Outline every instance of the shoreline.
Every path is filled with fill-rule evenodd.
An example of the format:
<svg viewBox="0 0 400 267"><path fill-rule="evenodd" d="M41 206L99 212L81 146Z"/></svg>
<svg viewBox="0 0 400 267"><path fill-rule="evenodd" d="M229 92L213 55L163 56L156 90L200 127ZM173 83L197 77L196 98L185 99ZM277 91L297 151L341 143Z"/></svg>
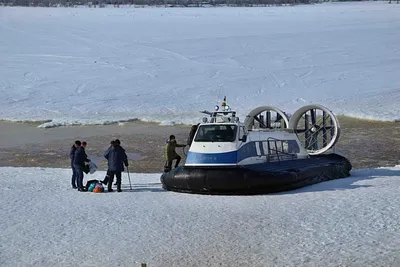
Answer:
<svg viewBox="0 0 400 267"><path fill-rule="evenodd" d="M106 162L103 156L103 152L109 145L110 141L117 138L121 140L123 146L127 153L130 160L130 171L137 173L155 173L162 172L165 160L164 156L165 142L169 135L174 134L178 142L185 144L190 130L190 125L162 125L152 122L144 122L137 120L135 121L115 124L97 125L66 126L51 128L38 128L36 123L18 122L10 122L0 121L0 167L41 167L70 168L69 150L75 140L88 141L87 153L90 158L95 161L100 170L106 170ZM336 148L336 153L343 155L351 161L353 169L395 166L400 163L400 159L397 151L400 151L400 122L377 121L338 116L341 127L341 136ZM185 163L185 155L181 149L176 150L182 157L181 165Z"/></svg>
<svg viewBox="0 0 400 267"><path fill-rule="evenodd" d="M136 121L124 123L108 125L67 126L52 128L38 128L35 124L21 123L0 122L0 146L1 150L0 155L0 166L23 167L45 167L70 168L69 151L75 140L88 141L88 146L86 150L89 158L95 161L100 170L106 170L106 162L103 156L104 151L108 148L110 141L117 138L121 140L122 145L126 151L130 160L130 171L147 173L152 172L162 172L164 164L164 158L165 140L172 134L176 135L178 142L186 144L187 136L190 130L190 126L177 125L173 126L161 126L154 123L148 123ZM178 153L184 156L182 152L178 150Z"/></svg>
<svg viewBox="0 0 400 267"><path fill-rule="evenodd" d="M61 124L63 123L48 125L50 126L42 126L42 125L53 122L53 120L10 120L0 119L0 125L1 123L8 124L17 124L36 125L37 128L49 129L53 128L68 127L91 126L95 126L116 125L123 124L127 123L136 122L147 124L154 124L162 126L181 126L190 125L188 124L181 123L173 124L162 124L162 122L154 121L147 121L136 118L131 118L133 119L124 119L112 121L107 121L100 123L87 123L79 122L68 124Z"/></svg>
<svg viewBox="0 0 400 267"><path fill-rule="evenodd" d="M175 124L162 124L162 122L154 121L148 121L137 118L130 119L124 119L112 121L108 121L101 123L82 123L80 122L72 124L60 125L48 127L38 127L42 124L54 121L49 119L47 120L12 120L0 119L0 124L4 123L5 124L18 124L33 125L37 125L37 128L50 129L54 128L69 127L92 126L99 126L116 125L135 122L146 124L152 124L162 126L190 126L190 124L179 123ZM356 117L345 115L334 115L340 120L347 120L358 121L371 122L375 123L377 122L388 123L400 123L400 119L388 120L381 120L369 118Z"/></svg>

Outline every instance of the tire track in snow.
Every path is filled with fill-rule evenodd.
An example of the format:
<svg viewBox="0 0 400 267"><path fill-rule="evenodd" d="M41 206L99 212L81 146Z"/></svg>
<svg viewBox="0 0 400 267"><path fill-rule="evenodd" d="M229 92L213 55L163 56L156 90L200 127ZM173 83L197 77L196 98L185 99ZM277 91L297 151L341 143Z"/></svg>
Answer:
<svg viewBox="0 0 400 267"><path fill-rule="evenodd" d="M312 65L311 69L303 73L299 74L295 73L295 77L296 75L298 79L303 79L310 76L314 73L314 68Z"/></svg>
<svg viewBox="0 0 400 267"><path fill-rule="evenodd" d="M198 65L215 66L226 67L233 68L237 68L237 66L235 66L224 64L218 64L202 62L199 61L185 56L182 54L168 49L150 46L151 45L135 44L138 46L145 47L143 48L148 48L168 54L174 56L171 58L175 59L179 59L184 61L188 61Z"/></svg>
<svg viewBox="0 0 400 267"><path fill-rule="evenodd" d="M86 82L84 83L78 84L78 85L75 90L75 91L77 94L81 94L82 93L84 88L85 88L87 83Z"/></svg>

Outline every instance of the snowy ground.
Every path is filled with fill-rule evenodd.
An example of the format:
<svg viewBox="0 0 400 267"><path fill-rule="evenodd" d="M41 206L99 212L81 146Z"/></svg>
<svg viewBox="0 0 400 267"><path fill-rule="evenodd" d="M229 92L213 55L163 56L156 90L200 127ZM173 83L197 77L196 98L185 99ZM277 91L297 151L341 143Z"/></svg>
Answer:
<svg viewBox="0 0 400 267"><path fill-rule="evenodd" d="M280 194L252 196L208 196L177 193L164 191L159 182L159 174L130 174L134 189L130 192L127 176L123 175L123 193L82 193L70 188L70 169L19 168L1 167L0 212L0 266L139 266L143 261L150 267L165 266L400 266L400 166L396 167L353 171L352 177L323 183ZM87 177L97 179L104 178L102 171Z"/></svg>
<svg viewBox="0 0 400 267"><path fill-rule="evenodd" d="M53 120L44 126L87 123L102 123L135 118L170 123L187 123L198 122L198 110L212 109L218 97L228 96L228 103L242 115L259 105L274 105L290 113L305 104L318 103L325 105L338 114L386 120L400 119L400 34L400 6L383 2L333 3L287 7L247 8L110 8L106 9L72 8L38 8L0 7L0 120Z"/></svg>

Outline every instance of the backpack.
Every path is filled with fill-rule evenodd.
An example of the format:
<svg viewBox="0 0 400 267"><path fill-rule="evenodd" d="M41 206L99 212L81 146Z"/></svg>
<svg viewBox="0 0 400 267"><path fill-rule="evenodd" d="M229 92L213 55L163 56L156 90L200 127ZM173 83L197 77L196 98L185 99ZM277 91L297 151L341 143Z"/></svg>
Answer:
<svg viewBox="0 0 400 267"><path fill-rule="evenodd" d="M94 179L92 180L87 181L85 188L87 189L88 192L90 187L93 183L94 185L94 186L101 181Z"/></svg>
<svg viewBox="0 0 400 267"><path fill-rule="evenodd" d="M88 187L88 191L90 192L94 192L93 191L96 185L96 183L94 183L90 184L90 186Z"/></svg>
<svg viewBox="0 0 400 267"><path fill-rule="evenodd" d="M104 188L102 184L101 183L97 183L94 188L93 191L95 193L102 193L104 192Z"/></svg>

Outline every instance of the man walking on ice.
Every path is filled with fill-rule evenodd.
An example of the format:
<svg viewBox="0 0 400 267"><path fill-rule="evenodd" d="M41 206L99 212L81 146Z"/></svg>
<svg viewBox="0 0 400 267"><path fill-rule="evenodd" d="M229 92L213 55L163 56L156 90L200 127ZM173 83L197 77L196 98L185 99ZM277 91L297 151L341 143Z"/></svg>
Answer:
<svg viewBox="0 0 400 267"><path fill-rule="evenodd" d="M104 156L108 161L108 168L109 178L107 186L108 186L108 192L113 192L112 185L115 174L117 181L117 190L118 192L122 192L121 185L121 172L124 171L124 164L127 168L128 164L129 166L127 156L125 151L120 145L120 140L117 139L113 142L112 142L110 147L105 151Z"/></svg>

